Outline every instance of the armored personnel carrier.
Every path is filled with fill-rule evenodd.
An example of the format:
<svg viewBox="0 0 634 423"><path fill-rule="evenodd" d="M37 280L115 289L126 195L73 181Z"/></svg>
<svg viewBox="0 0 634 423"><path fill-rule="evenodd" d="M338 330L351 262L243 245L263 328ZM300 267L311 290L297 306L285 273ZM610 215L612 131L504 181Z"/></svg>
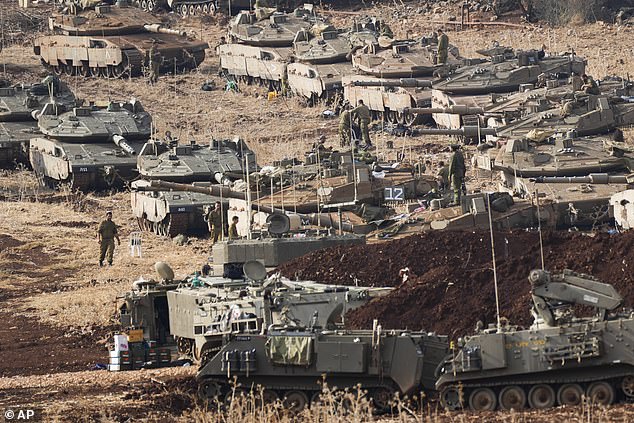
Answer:
<svg viewBox="0 0 634 423"><path fill-rule="evenodd" d="M234 140L213 140L210 145L204 146L192 143L186 145L178 144L178 140L164 141L153 140L145 144L138 155L138 169L141 176L150 179L160 179L166 181L181 182L214 181L221 183L228 183L233 179L244 178L247 166L250 172L258 171L255 156L242 139Z"/></svg>
<svg viewBox="0 0 634 423"><path fill-rule="evenodd" d="M75 102L75 96L66 85L55 77L51 76L39 83L29 85L25 84L17 84L12 86L0 87L0 166L4 166L18 162L28 162L29 139L40 133L33 112L39 110L47 103L52 102L61 113L74 106Z"/></svg>
<svg viewBox="0 0 634 423"><path fill-rule="evenodd" d="M170 72L196 68L205 59L205 50L209 44L187 36L185 32L167 28L152 15L131 7L121 6L98 5L92 10L86 9L74 14L55 14L49 18L49 26L54 35L38 37L34 44L34 51L41 59L43 65L57 74L88 76L119 77L129 74L133 76L141 74L144 68L149 66L151 60L159 60L159 72ZM156 56L150 59L150 53Z"/></svg>
<svg viewBox="0 0 634 423"><path fill-rule="evenodd" d="M77 107L69 112L58 114L53 104L46 105L38 116L38 125L43 137L31 139L29 153L30 162L41 183L46 186L55 186L59 183L68 184L70 188L85 191L92 189L100 189L121 184L137 175L136 165L137 155L145 140L149 138L151 129L151 117L135 99L129 102L115 102L87 107Z"/></svg>
<svg viewBox="0 0 634 423"><path fill-rule="evenodd" d="M305 328L272 326L265 335L255 333L245 334L231 334L218 353L205 364L201 365L197 378L200 384L200 393L210 399L223 402L231 400L230 382L235 378L240 386L236 395L248 394L249 387L262 386L264 402L272 402L279 399L285 407L296 413L314 403L320 402L323 375L328 386L337 390L356 390L357 385L366 390L377 410L387 411L394 394L416 395L423 391L433 390L435 379L434 372L448 351L448 337L432 334L399 330L382 331L379 324L375 330L329 330L313 325Z"/></svg>
<svg viewBox="0 0 634 423"><path fill-rule="evenodd" d="M530 328L522 329L503 323L491 326L459 341L457 351L447 358L441 368L436 384L442 405L449 410L468 408L475 410L513 409L518 410L525 408L544 409L558 405L580 405L585 395L591 403L606 405L619 401L628 401L634 397L634 355L629 345L634 324L634 316L631 312L615 313L623 301L612 285L601 282L590 276L567 271L557 274L535 269L529 274L533 303L531 311L535 319ZM581 317L576 314L580 308L576 306L593 309L593 314Z"/></svg>
<svg viewBox="0 0 634 423"><path fill-rule="evenodd" d="M523 84L535 84L541 74L549 75L553 74L563 78L570 76L573 72L580 75L585 73L586 60L574 55L544 56L542 51L531 50L529 51L516 51L516 60L507 60L504 56L496 55L491 62L477 65L460 67L442 81L434 82L434 88L443 91L457 95L473 95L510 92L517 90Z"/></svg>
<svg viewBox="0 0 634 423"><path fill-rule="evenodd" d="M292 46L298 32L309 29L315 23L317 18L311 9L299 8L292 13L288 13L274 12L264 19L258 20L254 12L245 11L238 13L231 23L229 29L229 38L232 43L241 43L254 46L267 47L288 47Z"/></svg>
<svg viewBox="0 0 634 423"><path fill-rule="evenodd" d="M194 274L175 284L173 274L161 275L163 282L141 279L133 284L133 289L124 295L120 313L122 328L126 331L142 329L144 340L157 342L161 345L172 345L177 347L178 353L204 362L210 359L220 348L226 335L241 333L264 333L271 324L283 324L289 326L311 324L332 329L342 326L344 312L364 304L372 298L387 293L391 288L361 288L327 285L304 281L291 281L275 276L267 277L263 266L256 262L246 262L244 266L244 273L233 272L225 277Z"/></svg>

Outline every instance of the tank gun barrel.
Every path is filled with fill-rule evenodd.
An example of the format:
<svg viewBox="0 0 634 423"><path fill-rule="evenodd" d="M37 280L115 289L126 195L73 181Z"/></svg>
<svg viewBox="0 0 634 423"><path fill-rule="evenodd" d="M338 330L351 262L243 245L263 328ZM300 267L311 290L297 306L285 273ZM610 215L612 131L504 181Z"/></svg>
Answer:
<svg viewBox="0 0 634 423"><path fill-rule="evenodd" d="M196 192L204 194L227 198L233 198L243 200L247 199L246 193L232 191L226 186L219 185L203 186L199 186L156 180L152 180L148 186L137 186L136 189L140 191L157 191L168 190ZM336 219L332 218L326 213L318 213L304 214L296 213L301 219L315 225L323 227L339 228L339 223ZM271 214L287 214L283 210L261 204L252 204L252 209L261 211ZM353 232L353 225L343 222L341 226L343 231L349 232Z"/></svg>
<svg viewBox="0 0 634 423"><path fill-rule="evenodd" d="M543 177L531 178L530 181L537 183L581 183L604 184L623 184L632 183L626 175L610 175L606 173L600 173L598 174L592 174L585 176L576 176L566 177L562 176L558 177Z"/></svg>
<svg viewBox="0 0 634 423"><path fill-rule="evenodd" d="M432 83L428 80L423 80L412 78L403 78L396 80L392 80L382 79L378 80L356 81L352 81L351 84L352 86L363 87L397 87L420 88L432 88Z"/></svg>
<svg viewBox="0 0 634 423"><path fill-rule="evenodd" d="M456 129L442 129L438 128L422 129L418 129L417 133L425 135L447 135L458 136L473 137L491 135L496 135L497 133L495 128L491 128L474 126L466 126Z"/></svg>
<svg viewBox="0 0 634 423"><path fill-rule="evenodd" d="M172 34L170 35L186 36L186 32L162 27L160 24L147 24L143 27L149 32L155 33Z"/></svg>
<svg viewBox="0 0 634 423"><path fill-rule="evenodd" d="M481 107L461 105L453 105L448 107L424 108L405 108L404 111L406 113L411 113L427 115L429 114L440 113L463 115L482 114L484 113L484 109Z"/></svg>
<svg viewBox="0 0 634 423"><path fill-rule="evenodd" d="M126 139L123 137L119 135L114 135L112 139L114 143L130 155L136 155L136 152L134 148L128 144Z"/></svg>

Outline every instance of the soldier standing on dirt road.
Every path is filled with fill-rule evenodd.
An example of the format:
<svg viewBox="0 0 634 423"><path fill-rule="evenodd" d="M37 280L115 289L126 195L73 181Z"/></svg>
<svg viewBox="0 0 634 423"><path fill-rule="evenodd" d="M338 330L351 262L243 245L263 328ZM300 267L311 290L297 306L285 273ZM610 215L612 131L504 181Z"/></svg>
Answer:
<svg viewBox="0 0 634 423"><path fill-rule="evenodd" d="M107 258L108 264L112 266L115 246L114 240L116 239L119 245L121 244L117 229L117 225L112 221L112 211L106 211L106 219L100 223L97 233L97 237L100 244L100 251L99 266L103 266L104 258Z"/></svg>
<svg viewBox="0 0 634 423"><path fill-rule="evenodd" d="M223 231L222 228L222 207L220 202L218 200L215 204L214 209L210 210L206 216L206 220L208 224L209 231L211 235L212 245L216 243L220 237Z"/></svg>
<svg viewBox="0 0 634 423"><path fill-rule="evenodd" d="M453 152L449 166L449 177L452 189L453 189L453 201L450 205L459 205L466 171L464 156L460 149L460 145L455 144L450 147Z"/></svg>
<svg viewBox="0 0 634 423"><path fill-rule="evenodd" d="M441 28L436 32L438 32L438 47L437 60L437 64L445 64L447 60L448 54L448 37Z"/></svg>
<svg viewBox="0 0 634 423"><path fill-rule="evenodd" d="M151 48L149 52L149 60L150 74L149 83L154 84L158 81L159 75L160 67L162 60L162 55L158 52L156 47L157 43L156 41L153 41Z"/></svg>
<svg viewBox="0 0 634 423"><path fill-rule="evenodd" d="M339 126L339 132L340 146L343 148L350 146L351 136L350 137L351 129L351 120L350 111L348 105L346 105L340 115Z"/></svg>

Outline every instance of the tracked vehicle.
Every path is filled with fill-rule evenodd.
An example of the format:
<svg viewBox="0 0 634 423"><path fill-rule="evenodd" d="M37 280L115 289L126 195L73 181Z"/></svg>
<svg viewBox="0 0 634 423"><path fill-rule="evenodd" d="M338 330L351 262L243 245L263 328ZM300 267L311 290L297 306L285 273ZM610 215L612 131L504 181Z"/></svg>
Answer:
<svg viewBox="0 0 634 423"><path fill-rule="evenodd" d="M271 326L265 335L254 333L231 334L218 353L199 369L197 377L200 384L200 393L211 400L228 401L232 398L231 381L236 377L238 384L236 395L248 394L252 386L257 393L260 386L264 389L262 394L264 402L273 402L280 399L285 407L296 413L310 405L321 401L322 381L335 390L356 390L357 385L366 390L374 405L379 411L387 411L395 393L412 396L434 389L434 371L448 351L448 337L431 334L398 330L382 331L379 324L375 330L328 330L313 324L311 328Z"/></svg>
<svg viewBox="0 0 634 423"><path fill-rule="evenodd" d="M520 329L506 323L491 327L459 341L458 350L447 358L440 370L439 378L436 383L442 405L449 410L468 408L479 411L496 409L517 410L525 408L544 409L558 405L580 405L585 395L591 403L606 405L621 401L630 401L634 396L634 352L631 347L633 341L634 313L615 311L624 301L611 284L601 282L590 276L569 271L557 274L535 269L529 275L532 291L534 323L527 329ZM593 310L594 314L581 317L573 310L580 310L576 306L584 306Z"/></svg>
<svg viewBox="0 0 634 423"><path fill-rule="evenodd" d="M110 77L134 76L142 74L143 69L149 67L151 59L159 62L159 70L163 73L193 69L200 65L205 57L205 50L209 46L205 42L188 37L185 32L167 28L151 14L140 11L136 8L121 6L97 5L94 10L86 9L74 14L55 14L49 18L49 26L54 35L43 36L36 39L34 45L34 51L41 59L42 64L56 74ZM150 53L154 54L155 58L150 58Z"/></svg>
<svg viewBox="0 0 634 423"><path fill-rule="evenodd" d="M0 87L0 166L6 166L18 162L28 162L29 139L40 133L33 112L38 111L47 103L52 102L58 110L63 112L75 105L75 99L74 95L67 86L57 78L50 77L39 83L30 85L24 84L17 84L12 86Z"/></svg>
<svg viewBox="0 0 634 423"><path fill-rule="evenodd" d="M279 47L288 47L292 46L297 33L302 30L310 28L317 19L310 9L299 8L293 13L287 13L275 12L262 20L258 20L255 13L247 11L240 12L232 21L229 28L229 38L232 43L241 43L254 46Z"/></svg>
<svg viewBox="0 0 634 423"><path fill-rule="evenodd" d="M182 182L211 181L221 183L228 183L234 179L244 178L247 165L250 172L255 172L257 168L255 156L242 139L234 140L214 140L207 146L195 144L178 144L178 140L164 141L151 141L143 146L138 156L138 167L140 175L148 179L160 179L165 181Z"/></svg>
<svg viewBox="0 0 634 423"><path fill-rule="evenodd" d="M40 182L46 186L55 187L60 183L68 185L71 189L85 191L121 185L137 175L137 155L145 140L149 139L151 128L151 117L135 99L129 102L114 102L86 107L77 107L69 112L58 114L53 104L46 105L38 116L38 126L43 136L31 139L29 151L30 162Z"/></svg>

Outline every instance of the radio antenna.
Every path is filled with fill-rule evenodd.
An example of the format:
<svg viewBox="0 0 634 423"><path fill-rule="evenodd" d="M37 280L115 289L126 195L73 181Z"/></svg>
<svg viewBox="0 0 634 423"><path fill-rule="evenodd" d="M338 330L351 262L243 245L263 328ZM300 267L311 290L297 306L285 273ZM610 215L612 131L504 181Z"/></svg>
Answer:
<svg viewBox="0 0 634 423"><path fill-rule="evenodd" d="M492 220L490 194L487 193L487 203L490 231L491 244L492 254L493 267L494 283L495 290L496 312L497 328L498 332L501 330L500 317L499 294L498 289L498 285L496 263L495 249L494 240L494 236L492 222Z"/></svg>

